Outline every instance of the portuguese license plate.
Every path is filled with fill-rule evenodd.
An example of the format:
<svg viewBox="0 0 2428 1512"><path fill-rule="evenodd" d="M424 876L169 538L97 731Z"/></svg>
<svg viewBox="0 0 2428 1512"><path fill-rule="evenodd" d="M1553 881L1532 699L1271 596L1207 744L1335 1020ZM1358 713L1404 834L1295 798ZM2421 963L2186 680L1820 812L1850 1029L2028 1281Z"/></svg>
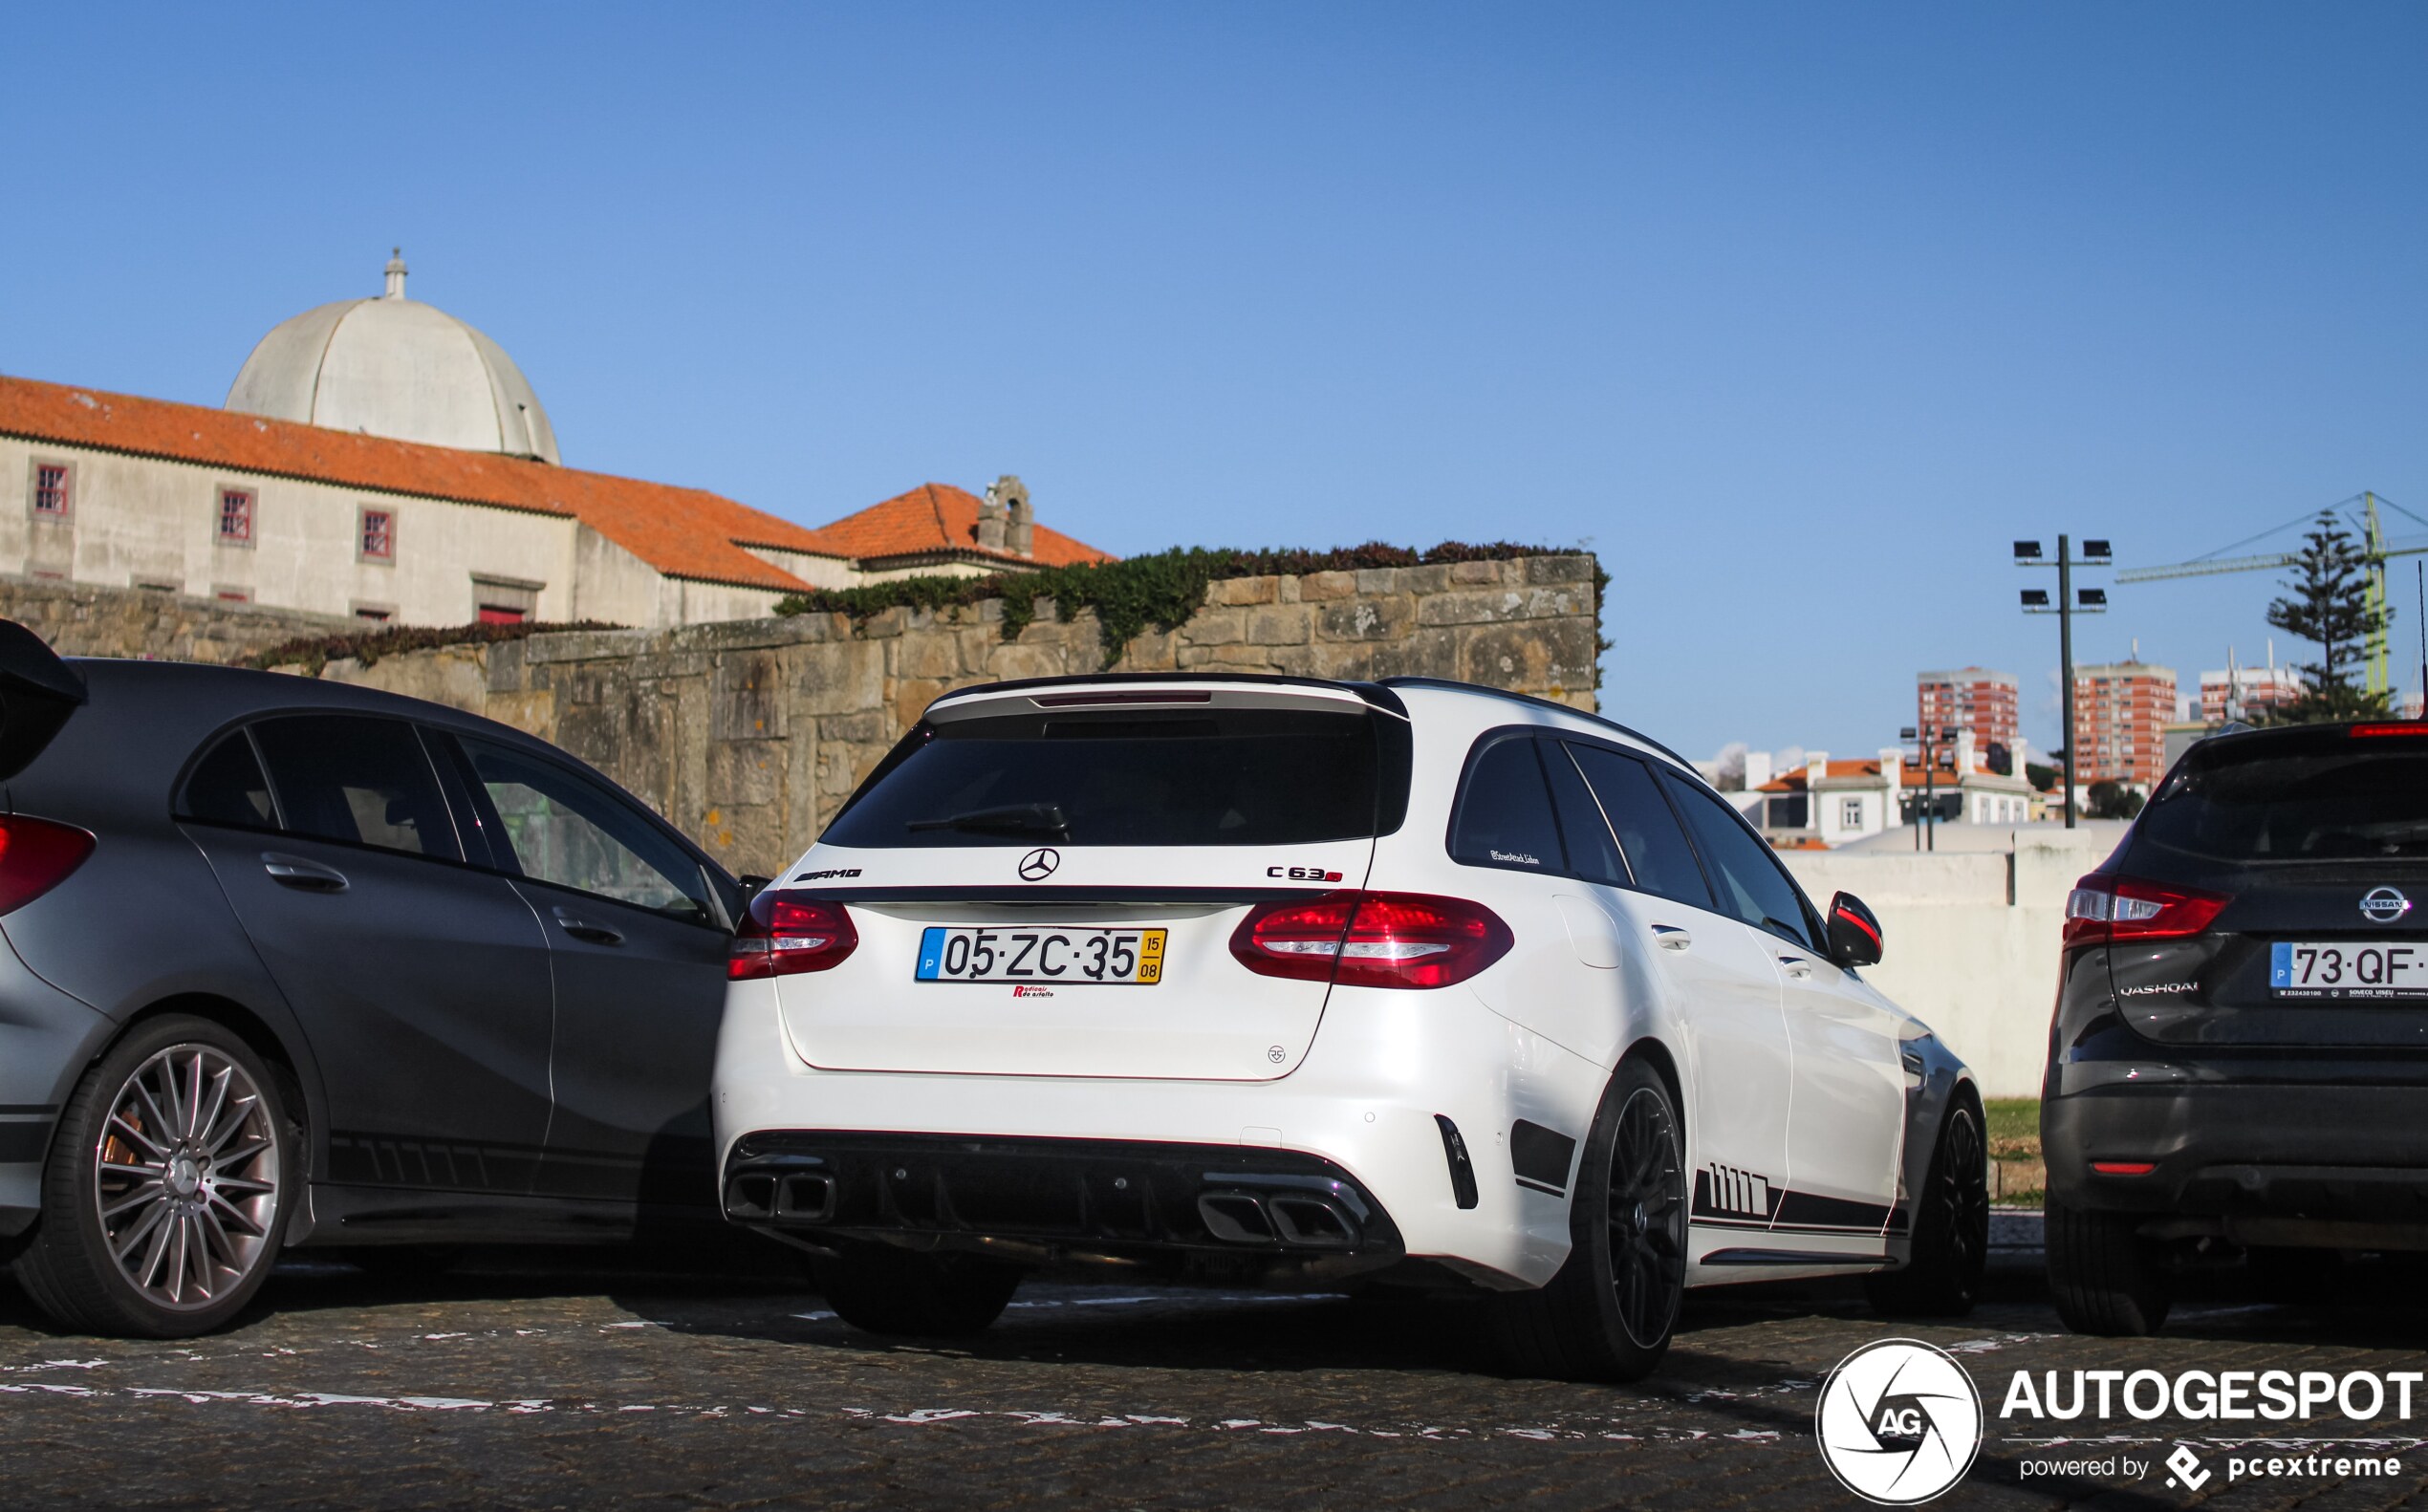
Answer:
<svg viewBox="0 0 2428 1512"><path fill-rule="evenodd" d="M2271 945L2271 991L2273 996L2304 998L2428 998L2428 946L2380 943L2314 943L2277 941Z"/></svg>
<svg viewBox="0 0 2428 1512"><path fill-rule="evenodd" d="M1001 927L929 926L923 932L914 978L925 982L1128 985L1156 985L1161 978L1167 931L1160 928Z"/></svg>

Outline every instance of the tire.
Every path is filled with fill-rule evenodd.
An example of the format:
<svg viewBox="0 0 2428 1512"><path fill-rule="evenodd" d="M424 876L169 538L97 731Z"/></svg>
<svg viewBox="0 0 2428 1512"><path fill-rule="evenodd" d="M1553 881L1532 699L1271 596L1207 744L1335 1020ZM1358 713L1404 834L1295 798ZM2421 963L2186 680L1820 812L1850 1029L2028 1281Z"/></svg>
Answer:
<svg viewBox="0 0 2428 1512"><path fill-rule="evenodd" d="M2157 1246L2136 1234L2139 1220L2134 1216L2076 1209L2051 1199L2046 1211L2046 1247L2049 1280L2058 1315L2072 1331L2102 1336L2138 1336L2155 1332L2162 1324L2172 1303L2172 1285L2160 1267Z"/></svg>
<svg viewBox="0 0 2428 1512"><path fill-rule="evenodd" d="M1942 1120L1916 1211L1910 1257L1904 1268L1866 1276L1865 1288L1874 1308L1890 1317L1962 1317L1973 1309L1984 1272L1988 1240L1988 1203L1983 1113L1970 1094L1961 1093Z"/></svg>
<svg viewBox="0 0 2428 1512"><path fill-rule="evenodd" d="M1682 1129L1673 1101L1663 1081L1643 1061L1628 1061L1615 1074L1596 1113L1578 1170L1571 1204L1572 1251L1561 1270L1540 1290L1488 1298L1488 1340L1504 1367L1515 1373L1580 1381L1627 1382L1650 1374L1665 1354L1682 1304L1688 1215Z"/></svg>
<svg viewBox="0 0 2428 1512"><path fill-rule="evenodd" d="M981 1257L952 1253L921 1254L886 1245L853 1245L837 1258L817 1260L813 1271L827 1303L845 1323L869 1333L921 1337L960 1337L981 1332L993 1323L1009 1302L1023 1276L1022 1268Z"/></svg>
<svg viewBox="0 0 2428 1512"><path fill-rule="evenodd" d="M230 1030L208 1021L178 1015L150 1021L130 1031L89 1070L64 1107L42 1179L42 1210L33 1235L13 1269L29 1299L61 1328L110 1336L188 1338L222 1328L252 1300L276 1260L296 1162L294 1137L276 1082L254 1052Z"/></svg>

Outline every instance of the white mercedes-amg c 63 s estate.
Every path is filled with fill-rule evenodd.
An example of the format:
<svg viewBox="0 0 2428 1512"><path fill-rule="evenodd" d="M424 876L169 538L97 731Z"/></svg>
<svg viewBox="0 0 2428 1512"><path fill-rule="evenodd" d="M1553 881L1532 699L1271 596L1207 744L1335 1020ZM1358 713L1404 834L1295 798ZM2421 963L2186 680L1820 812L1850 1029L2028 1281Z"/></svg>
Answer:
<svg viewBox="0 0 2428 1512"><path fill-rule="evenodd" d="M1759 835L1684 761L1623 726L1547 702L1448 681L1148 675L995 683L939 698L788 875L757 895L734 944L713 1098L726 1215L811 1249L835 1312L874 1332L963 1333L990 1324L1029 1267L1103 1261L1141 1274L1326 1288L1363 1284L1488 1293L1494 1337L1518 1371L1582 1378L1634 1378L1659 1361L1688 1285L1867 1273L1875 1304L1893 1311L1959 1312L1970 1306L1987 1237L1982 1110L1967 1068L1859 974L1881 955L1877 920L1851 895L1816 911Z"/></svg>

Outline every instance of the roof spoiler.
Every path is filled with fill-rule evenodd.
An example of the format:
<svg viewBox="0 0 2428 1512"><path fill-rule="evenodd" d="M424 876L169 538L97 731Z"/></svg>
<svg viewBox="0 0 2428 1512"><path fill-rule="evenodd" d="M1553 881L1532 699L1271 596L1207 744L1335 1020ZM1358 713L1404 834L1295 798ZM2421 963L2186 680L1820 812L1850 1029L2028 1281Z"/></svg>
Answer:
<svg viewBox="0 0 2428 1512"><path fill-rule="evenodd" d="M75 711L89 701L85 681L38 635L18 622L0 618L0 782L12 778L29 767L54 740Z"/></svg>

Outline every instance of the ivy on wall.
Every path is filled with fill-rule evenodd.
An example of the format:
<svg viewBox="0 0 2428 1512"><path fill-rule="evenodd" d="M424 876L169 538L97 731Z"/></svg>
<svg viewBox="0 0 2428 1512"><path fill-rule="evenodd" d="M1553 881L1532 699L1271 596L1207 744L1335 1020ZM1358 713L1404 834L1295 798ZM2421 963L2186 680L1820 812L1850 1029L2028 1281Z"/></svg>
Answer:
<svg viewBox="0 0 2428 1512"><path fill-rule="evenodd" d="M368 668L383 657L450 646L484 645L522 638L537 634L621 629L625 627L587 620L576 622L476 623L451 627L398 626L347 634L297 637L238 659L234 665L256 669L300 665L307 676L317 677L328 661L352 659Z"/></svg>
<svg viewBox="0 0 2428 1512"><path fill-rule="evenodd" d="M1116 664L1132 640L1145 630L1175 631L1203 607L1208 586L1218 580L1572 554L1575 550L1495 543L1446 542L1422 551L1378 543L1328 551L1180 549L1100 564L1082 564L981 576L926 575L786 596L774 608L778 616L838 612L857 625L897 607L935 612L1000 599L1004 606L1002 638L1013 641L1034 619L1036 599L1051 598L1057 619L1068 623L1089 609L1097 613L1105 668ZM387 656L451 646L486 645L541 634L625 628L594 621L565 623L473 624L449 627L399 626L293 639L252 654L235 663L256 669L296 665L316 678L329 661L351 659L367 667ZM1594 581L1596 615L1611 578L1597 565Z"/></svg>
<svg viewBox="0 0 2428 1512"><path fill-rule="evenodd" d="M1555 549L1501 542L1478 545L1448 541L1424 551L1379 543L1329 551L1180 549L1099 564L1081 564L975 577L921 576L787 596L776 607L776 614L840 613L858 624L896 607L934 612L1000 598L1004 605L1002 638L1012 641L1033 621L1036 598L1051 597L1059 621L1072 622L1086 609L1097 613L1105 668L1116 664L1132 640L1149 627L1166 633L1177 629L1203 607L1208 585L1220 579L1511 559L1562 553Z"/></svg>

